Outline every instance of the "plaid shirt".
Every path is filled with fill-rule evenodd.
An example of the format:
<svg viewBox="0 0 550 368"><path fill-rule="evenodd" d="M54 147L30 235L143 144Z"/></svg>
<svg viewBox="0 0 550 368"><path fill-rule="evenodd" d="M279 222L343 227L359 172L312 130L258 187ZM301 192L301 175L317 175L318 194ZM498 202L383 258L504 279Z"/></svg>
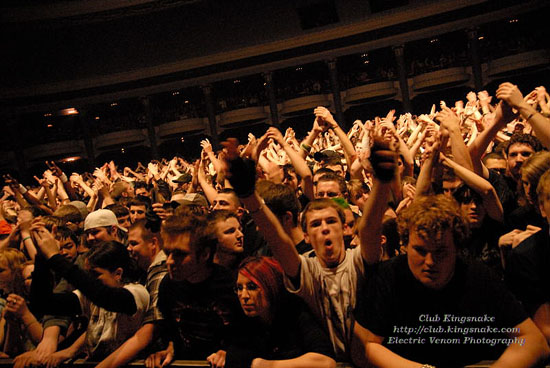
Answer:
<svg viewBox="0 0 550 368"><path fill-rule="evenodd" d="M146 287L150 295L150 299L149 308L143 321L143 324L159 321L164 319L157 306L158 300L158 292L159 286L162 280L167 273L166 258L167 258L164 252L160 251L155 257L147 272Z"/></svg>

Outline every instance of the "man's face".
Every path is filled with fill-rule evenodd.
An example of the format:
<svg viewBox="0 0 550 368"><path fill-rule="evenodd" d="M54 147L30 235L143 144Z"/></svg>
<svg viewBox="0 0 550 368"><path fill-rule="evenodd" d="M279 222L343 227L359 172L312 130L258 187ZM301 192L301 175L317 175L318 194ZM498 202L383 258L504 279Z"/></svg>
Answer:
<svg viewBox="0 0 550 368"><path fill-rule="evenodd" d="M355 223L355 218L351 209L348 208L344 210L345 218L345 223L343 229L344 242L347 247L349 247L353 238L353 230Z"/></svg>
<svg viewBox="0 0 550 368"><path fill-rule="evenodd" d="M156 255L155 250L154 243L150 241L145 241L142 236L142 230L140 227L131 229L128 233L128 243L127 248L129 252L131 257L136 260L138 264L141 269L147 270L152 262L155 255Z"/></svg>
<svg viewBox="0 0 550 368"><path fill-rule="evenodd" d="M59 240L59 250L60 254L64 256L65 258L71 262L76 258L78 254L77 250L77 246L74 241L70 238L63 238Z"/></svg>
<svg viewBox="0 0 550 368"><path fill-rule="evenodd" d="M514 143L509 147L507 159L507 168L510 175L515 178L519 180L520 173L520 169L524 161L536 152L534 150L530 145L521 143Z"/></svg>
<svg viewBox="0 0 550 368"><path fill-rule="evenodd" d="M442 181L443 194L449 197L453 197L453 193L457 187L458 188L461 184L463 182L459 179L458 179L454 181L448 181L446 180Z"/></svg>
<svg viewBox="0 0 550 368"><path fill-rule="evenodd" d="M481 226L486 215L486 211L482 203L477 203L473 200L469 203L460 203L460 206L462 214L467 220L471 228L478 228Z"/></svg>
<svg viewBox="0 0 550 368"><path fill-rule="evenodd" d="M414 229L410 229L407 251L408 265L415 278L425 286L432 289L441 289L448 284L454 274L457 253L452 236L451 230L446 230L442 235L440 240L433 239L427 240L423 239Z"/></svg>
<svg viewBox="0 0 550 368"><path fill-rule="evenodd" d="M135 194L136 196L140 196L149 197L150 195L149 191L145 188L142 187L140 188L135 189Z"/></svg>
<svg viewBox="0 0 550 368"><path fill-rule="evenodd" d="M129 229L129 228L131 224L130 217L129 213L128 215L117 217L117 220L120 226L126 228L124 229Z"/></svg>
<svg viewBox="0 0 550 368"><path fill-rule="evenodd" d="M305 241L311 244L321 264L325 267L336 267L344 258L345 254L343 236L343 225L336 209L330 207L317 210L311 210L306 213L306 232L304 233Z"/></svg>
<svg viewBox="0 0 550 368"><path fill-rule="evenodd" d="M131 205L129 210L130 214L130 220L133 224L134 223L138 220L143 219L145 219L146 210L146 206L142 205L137 206L135 205Z"/></svg>
<svg viewBox="0 0 550 368"><path fill-rule="evenodd" d="M290 170L285 170L284 176L283 179L283 184L291 187L293 190L297 190L298 186L298 180L295 172L294 172Z"/></svg>
<svg viewBox="0 0 550 368"><path fill-rule="evenodd" d="M190 234L188 233L171 236L163 236L163 249L167 256L166 264L168 269L168 273L170 278L175 281L187 281L192 282L194 277L206 269L206 260L198 256L194 248L190 243Z"/></svg>
<svg viewBox="0 0 550 368"><path fill-rule="evenodd" d="M215 198L212 203L212 210L228 210L237 213L239 206L234 197L231 193L219 193Z"/></svg>
<svg viewBox="0 0 550 368"><path fill-rule="evenodd" d="M218 242L218 246L217 250L227 253L234 254L243 252L243 237L242 228L238 220L234 217L227 218L229 219L218 221L215 225L215 229Z"/></svg>
<svg viewBox="0 0 550 368"><path fill-rule="evenodd" d="M102 227L97 227L95 228L89 229L85 232L88 245L93 246L102 241L112 241L117 239L110 234L115 232L114 228Z"/></svg>
<svg viewBox="0 0 550 368"><path fill-rule="evenodd" d="M339 197L343 198L343 194L341 193L340 188L338 183L334 181L319 181L315 188L315 198L332 198Z"/></svg>
<svg viewBox="0 0 550 368"><path fill-rule="evenodd" d="M351 199L352 203L356 205L362 210L366 201L367 201L369 195L368 193L356 192Z"/></svg>
<svg viewBox="0 0 550 368"><path fill-rule="evenodd" d="M485 163L485 165L488 169L492 169L497 171L502 174L506 173L507 161L504 159L498 159L492 158L494 159L487 159Z"/></svg>

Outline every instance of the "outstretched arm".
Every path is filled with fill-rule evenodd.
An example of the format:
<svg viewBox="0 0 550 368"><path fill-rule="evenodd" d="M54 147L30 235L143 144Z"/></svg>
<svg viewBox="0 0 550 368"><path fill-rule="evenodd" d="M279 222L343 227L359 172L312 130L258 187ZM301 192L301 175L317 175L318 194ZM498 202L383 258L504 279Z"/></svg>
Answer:
<svg viewBox="0 0 550 368"><path fill-rule="evenodd" d="M372 190L363 208L363 215L360 220L358 226L358 230L361 243L361 250L362 256L367 264L374 264L380 260L382 250L381 245L381 232L383 216L387 208L388 197L391 190L391 181L396 176L397 162L397 155L395 151L391 150L387 142L377 138L373 144L370 160L374 170L375 176Z"/></svg>
<svg viewBox="0 0 550 368"><path fill-rule="evenodd" d="M351 349L352 361L358 366L373 366L383 368L403 367L404 368L421 368L421 364L404 358L394 353L382 345L384 338L376 335L356 322L355 322Z"/></svg>
<svg viewBox="0 0 550 368"><path fill-rule="evenodd" d="M546 360L550 354L550 350L546 341L540 330L536 326L530 318L513 327L520 332L507 335L511 338L516 338L520 341L526 342L521 345L517 343L511 343L501 356L492 366L496 368L501 367L530 367L534 366L538 363Z"/></svg>
<svg viewBox="0 0 550 368"><path fill-rule="evenodd" d="M497 91L496 96L509 104L513 108L519 111L520 114L533 128L537 137L546 148L550 150L550 120L537 111L536 109L525 101L521 92L516 85L507 82L500 85Z"/></svg>
<svg viewBox="0 0 550 368"><path fill-rule="evenodd" d="M504 218L503 207L493 186L486 180L472 171L465 168L442 154L440 154L441 162L446 166L454 170L455 174L463 180L466 185L467 185L475 191L481 196L483 203L488 215L494 220L502 222Z"/></svg>
<svg viewBox="0 0 550 368"><path fill-rule="evenodd" d="M267 132L267 137L272 139L281 145L281 146L287 154L297 174L301 177L302 183L302 189L305 195L311 200L314 198L313 184L312 173L303 157L297 152L287 143L279 130L273 127L270 127Z"/></svg>
<svg viewBox="0 0 550 368"><path fill-rule="evenodd" d="M281 265L288 276L292 278L298 276L300 268L300 258L289 235L284 230L278 219L264 203L255 190L255 166L253 162L249 161L245 161L239 157L237 149L237 140L231 138L221 144L227 149L227 154L225 163L228 167L229 179L235 191L244 205L249 211L264 238L267 242L275 258Z"/></svg>

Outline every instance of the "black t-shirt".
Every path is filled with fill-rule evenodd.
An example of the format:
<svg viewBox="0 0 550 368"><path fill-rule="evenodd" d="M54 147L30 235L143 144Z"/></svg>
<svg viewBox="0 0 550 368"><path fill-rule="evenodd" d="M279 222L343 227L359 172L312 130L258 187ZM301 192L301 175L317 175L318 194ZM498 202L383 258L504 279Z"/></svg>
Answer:
<svg viewBox="0 0 550 368"><path fill-rule="evenodd" d="M513 211L507 217L507 222L506 233L515 229L525 230L529 224L531 225L543 228L547 223L546 221L537 210L536 207L530 204L528 204L517 208Z"/></svg>
<svg viewBox="0 0 550 368"><path fill-rule="evenodd" d="M498 244L499 237L504 234L504 225L486 216L481 226L476 229L472 229L469 236L463 243L458 253L461 258L468 262L477 260L482 262L493 270L497 275L499 279L503 279L503 272L499 247Z"/></svg>
<svg viewBox="0 0 550 368"><path fill-rule="evenodd" d="M163 279L159 287L159 293L158 306L164 318L163 329L168 339L173 341L176 353L176 358L203 360L209 355L222 348L235 325L236 321L242 313L237 297L233 291L234 279L229 271L219 265L212 265L213 269L209 278L202 282L194 284L186 282L177 282L170 279L168 275Z"/></svg>
<svg viewBox="0 0 550 368"><path fill-rule="evenodd" d="M505 216L510 213L518 207L518 190L517 182L512 178L508 176L500 174L496 170L489 169L489 176L488 180L495 189L496 192L503 207Z"/></svg>
<svg viewBox="0 0 550 368"><path fill-rule="evenodd" d="M513 327L524 321L528 316L514 297L486 266L478 262L466 263L458 257L454 275L450 282L441 290L428 289L414 277L408 266L407 257L403 255L372 266L367 272L366 289L359 295L355 315L357 322L375 334L385 338L383 345L402 357L418 362L432 364L438 367L459 367L480 361L497 359L510 341L496 339L509 339L505 333L488 333L488 327L492 328Z"/></svg>
<svg viewBox="0 0 550 368"><path fill-rule="evenodd" d="M543 304L550 301L550 238L548 224L540 231L525 240L512 250L506 261L505 280L510 289L523 304L525 308L530 315L534 315L537 309Z"/></svg>
<svg viewBox="0 0 550 368"><path fill-rule="evenodd" d="M265 325L257 318L245 318L242 325L231 339L227 351L226 368L248 368L254 358L261 358L269 360L280 360L296 358L306 353L311 352L333 357L333 348L330 340L302 300L293 295L288 295L280 304L281 309L275 315L271 325Z"/></svg>

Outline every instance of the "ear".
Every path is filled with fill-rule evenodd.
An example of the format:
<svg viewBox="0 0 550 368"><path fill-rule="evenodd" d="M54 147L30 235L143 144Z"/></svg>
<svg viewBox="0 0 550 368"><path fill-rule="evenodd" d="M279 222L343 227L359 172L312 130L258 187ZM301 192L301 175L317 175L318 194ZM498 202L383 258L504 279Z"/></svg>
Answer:
<svg viewBox="0 0 550 368"><path fill-rule="evenodd" d="M281 219L282 224L285 228L288 225L293 225L292 218L292 214L290 211L286 211L283 215Z"/></svg>
<svg viewBox="0 0 550 368"><path fill-rule="evenodd" d="M240 220L241 218L245 212L245 209L243 207L239 206L236 212L236 213Z"/></svg>
<svg viewBox="0 0 550 368"><path fill-rule="evenodd" d="M547 219L549 222L550 224L550 214L547 214L544 208L543 203L539 202L539 206L540 212L543 218Z"/></svg>
<svg viewBox="0 0 550 368"><path fill-rule="evenodd" d="M380 241L382 246L385 246L387 242L387 239L385 235L381 235Z"/></svg>
<svg viewBox="0 0 550 368"><path fill-rule="evenodd" d="M124 270L120 267L116 269L113 274L114 274L115 279L120 282L122 279L123 271Z"/></svg>
<svg viewBox="0 0 550 368"><path fill-rule="evenodd" d="M304 235L304 239L307 244L311 244L310 241L310 239L307 233L305 232L302 234Z"/></svg>
<svg viewBox="0 0 550 368"><path fill-rule="evenodd" d="M157 236L153 236L150 243L150 247L153 251L154 254L158 253L161 249L160 245L160 241L158 237Z"/></svg>

